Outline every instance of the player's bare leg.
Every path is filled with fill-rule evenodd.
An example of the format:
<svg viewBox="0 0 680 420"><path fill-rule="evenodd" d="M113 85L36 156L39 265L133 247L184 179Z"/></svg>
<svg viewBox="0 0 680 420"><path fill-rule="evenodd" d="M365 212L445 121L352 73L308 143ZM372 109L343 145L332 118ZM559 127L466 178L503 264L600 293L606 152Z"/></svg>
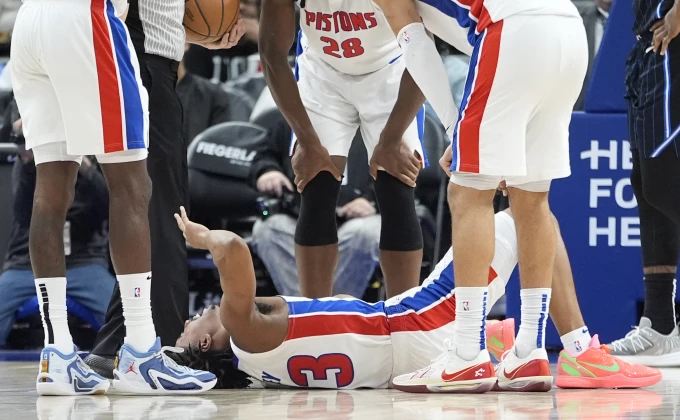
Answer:
<svg viewBox="0 0 680 420"><path fill-rule="evenodd" d="M332 293L335 270L338 262L338 256L337 227L335 231L336 239L334 243L316 246L307 246L299 244L296 239L295 255L300 285L300 291L303 297L314 298L330 297ZM323 172L310 182L302 193L302 206L311 205L316 206L313 200L319 200L314 195L310 194L320 180L319 176L330 178L327 172ZM323 207L333 208L332 216L321 223L335 225L335 208L337 204L337 194L335 194L332 203L318 203ZM330 156L333 164L343 173L347 158L343 156ZM304 217L299 217L296 232L296 237L298 236L300 229L320 229L308 223ZM323 182L338 182L329 179ZM339 190L339 181L336 186ZM324 212L330 215L330 211Z"/></svg>
<svg viewBox="0 0 680 420"><path fill-rule="evenodd" d="M146 167L146 159L142 161L101 165L109 187L109 222L110 228L109 239L112 262L117 275L123 275L139 273L146 273L151 271L151 252L148 213L148 207L152 189L151 181L148 175Z"/></svg>
<svg viewBox="0 0 680 420"><path fill-rule="evenodd" d="M75 192L75 184L79 166L77 162L50 162L37 165L36 170L36 184L31 221L29 245L32 268L36 278L48 278L65 277L65 267L63 238L64 226L67 212L72 203Z"/></svg>
<svg viewBox="0 0 680 420"><path fill-rule="evenodd" d="M418 286L421 270L423 254L423 249L415 251L394 251L380 250L380 264L385 280L386 294L388 298L398 295L414 287Z"/></svg>

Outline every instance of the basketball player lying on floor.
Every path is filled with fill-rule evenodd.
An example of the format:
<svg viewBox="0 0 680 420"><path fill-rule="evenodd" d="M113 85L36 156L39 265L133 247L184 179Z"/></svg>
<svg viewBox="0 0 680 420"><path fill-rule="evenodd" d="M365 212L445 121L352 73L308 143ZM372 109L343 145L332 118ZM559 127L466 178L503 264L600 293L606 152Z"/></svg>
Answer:
<svg viewBox="0 0 680 420"><path fill-rule="evenodd" d="M256 281L249 248L238 235L227 231L212 231L188 219L182 207L180 215L174 215L190 246L209 250L218 269L223 293L221 305L206 308L201 315L185 323L185 330L176 343L186 351L177 355L186 366L208 370L218 375L217 388L246 388L253 378L271 384L294 387L331 388L386 388L395 376L416 370L447 350L454 323L451 317L455 310L452 250L448 251L422 285L386 301L371 303L348 297L313 299L294 297L255 297ZM554 275L555 298L550 310L559 332L569 331L559 363L557 386L572 388L622 387L635 388L655 384L662 378L659 370L628 364L615 358L600 346L596 335L591 339L583 322L575 295L569 261L560 235ZM517 248L515 224L508 210L495 215L495 254L489 273L489 310L504 293L506 284L517 263ZM489 325L487 341L491 351L497 358L514 344L514 321L507 320ZM540 378L525 378L513 384L521 389L528 383L550 386L553 380L547 366L534 366ZM462 372L451 372L450 378L472 376L481 370L494 369L490 362ZM430 391L447 392L445 386ZM457 381L457 387L465 386Z"/></svg>

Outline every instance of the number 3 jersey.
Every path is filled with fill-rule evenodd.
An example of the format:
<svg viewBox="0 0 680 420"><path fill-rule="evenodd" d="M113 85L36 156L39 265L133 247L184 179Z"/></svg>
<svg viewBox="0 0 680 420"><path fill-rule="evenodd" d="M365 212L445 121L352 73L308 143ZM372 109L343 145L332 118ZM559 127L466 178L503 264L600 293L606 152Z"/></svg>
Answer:
<svg viewBox="0 0 680 420"><path fill-rule="evenodd" d="M417 370L428 364L445 350L444 341L452 336L455 308L452 254L450 250L422 285L386 301L372 304L360 300L335 298L313 299L285 297L289 310L289 329L285 341L274 350L263 353L249 353L240 349L232 342L237 368L265 384L269 383L293 387L330 388L384 388L389 386L392 377ZM496 217L496 251L489 278L488 310L503 295L507 281L517 263L516 240L513 219L506 213L498 213Z"/></svg>
<svg viewBox="0 0 680 420"><path fill-rule="evenodd" d="M372 0L295 0L300 8L300 21L301 31L298 41L298 48L319 57L339 72L351 75L362 75L374 72L384 67L401 55L401 50L391 28L379 7Z"/></svg>

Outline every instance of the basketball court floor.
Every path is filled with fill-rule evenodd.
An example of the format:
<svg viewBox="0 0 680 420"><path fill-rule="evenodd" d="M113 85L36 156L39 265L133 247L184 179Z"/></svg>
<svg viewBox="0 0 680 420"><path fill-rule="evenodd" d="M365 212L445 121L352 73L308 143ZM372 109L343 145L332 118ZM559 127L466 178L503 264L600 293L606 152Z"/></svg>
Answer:
<svg viewBox="0 0 680 420"><path fill-rule="evenodd" d="M658 419L680 419L680 369L664 369L664 380L656 386L641 390L566 390L554 389L548 393L490 393L479 395L437 395L409 394L391 390L359 390L355 391L301 390L286 391L257 389L210 392L196 396L147 397L141 396L122 396L110 391L104 396L62 397L38 397L33 386L38 364L23 362L0 362L0 420L40 419L45 420L139 420L143 419L180 420L227 419L231 420L290 419L346 420L355 419L377 420L504 419L625 419L629 418Z"/></svg>

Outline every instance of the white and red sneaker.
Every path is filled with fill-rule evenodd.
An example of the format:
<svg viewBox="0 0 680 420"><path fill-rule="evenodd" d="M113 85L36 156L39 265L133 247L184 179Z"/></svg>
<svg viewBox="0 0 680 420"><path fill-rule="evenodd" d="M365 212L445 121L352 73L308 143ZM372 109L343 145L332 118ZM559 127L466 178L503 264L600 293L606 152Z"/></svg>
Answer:
<svg viewBox="0 0 680 420"><path fill-rule="evenodd" d="M495 372L487 350L482 350L475 359L468 361L458 357L455 347L450 349L440 356L429 366L412 373L401 375L393 379L392 384L393 388L406 392L419 393L483 393L491 390L496 382Z"/></svg>
<svg viewBox="0 0 680 420"><path fill-rule="evenodd" d="M498 379L498 383L494 389L504 391L528 392L532 391L543 392L547 392L552 388L553 378L550 372L548 358L545 349L535 349L525 358L521 359L516 355L513 347L502 356L502 360L496 367L496 375Z"/></svg>

